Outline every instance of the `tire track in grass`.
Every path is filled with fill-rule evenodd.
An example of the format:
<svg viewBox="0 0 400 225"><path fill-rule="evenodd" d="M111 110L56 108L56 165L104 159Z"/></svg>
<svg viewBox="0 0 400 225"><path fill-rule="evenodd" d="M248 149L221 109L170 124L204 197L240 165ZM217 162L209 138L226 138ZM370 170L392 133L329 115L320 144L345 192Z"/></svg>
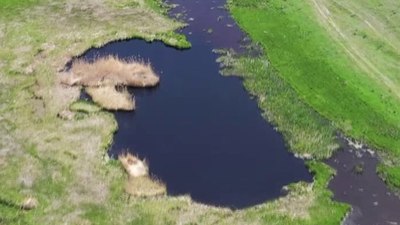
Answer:
<svg viewBox="0 0 400 225"><path fill-rule="evenodd" d="M379 70L367 57L351 44L351 42L348 37L341 29L337 24L332 18L329 9L321 2L317 2L317 0L312 0L314 7L317 11L319 15L320 20L324 23L329 25L340 37L338 43L343 47L345 51L366 74L368 74L371 78L379 81L391 90L392 93L400 100L400 91L398 87L395 82ZM327 30L332 30L331 28Z"/></svg>
<svg viewBox="0 0 400 225"><path fill-rule="evenodd" d="M358 12L355 11L348 7L352 7L355 8L357 7L353 5L351 1L345 3L352 4L351 6L347 6L337 0L334 0L334 3L350 12L352 15L356 17L370 28L379 38L384 39L386 44L390 45L393 49L399 52L400 52L400 42L396 36L394 37L389 33L385 31L385 25L378 19L374 16L373 15L364 13L362 10L358 9ZM390 39L388 38L390 35Z"/></svg>

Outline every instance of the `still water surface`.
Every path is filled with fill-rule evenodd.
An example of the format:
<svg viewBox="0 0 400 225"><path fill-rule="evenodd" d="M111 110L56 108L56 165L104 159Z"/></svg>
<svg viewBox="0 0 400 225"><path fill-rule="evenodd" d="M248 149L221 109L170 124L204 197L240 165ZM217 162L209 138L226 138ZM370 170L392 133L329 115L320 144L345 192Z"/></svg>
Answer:
<svg viewBox="0 0 400 225"><path fill-rule="evenodd" d="M128 149L149 161L151 173L166 183L169 195L189 194L194 200L203 203L234 208L243 208L264 202L282 195L281 188L289 183L313 180L302 160L296 158L287 151L282 136L269 124L263 118L255 100L245 91L240 79L222 77L219 73L219 66L215 61L218 56L211 51L217 48L232 48L240 51L240 44L244 35L222 7L225 1L210 1L172 1L181 5L170 13L185 12L189 26L182 31L189 39L192 44L192 49L182 51L166 46L160 42L147 43L141 40L133 40L111 43L99 49L91 49L82 56L88 60L112 54L124 58L134 58L150 62L161 78L160 86L150 89L131 89L135 96L137 108L135 112L114 112L119 125L110 154L114 157L123 150Z"/></svg>

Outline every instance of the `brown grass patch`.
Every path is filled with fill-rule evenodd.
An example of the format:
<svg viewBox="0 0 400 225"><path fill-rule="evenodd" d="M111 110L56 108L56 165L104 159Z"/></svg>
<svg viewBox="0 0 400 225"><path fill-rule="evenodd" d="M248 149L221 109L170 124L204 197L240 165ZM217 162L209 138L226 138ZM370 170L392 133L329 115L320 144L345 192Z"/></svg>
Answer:
<svg viewBox="0 0 400 225"><path fill-rule="evenodd" d="M314 203L315 198L313 190L313 184L309 184L304 182L300 182L295 184L291 187L295 190L289 190L288 196L279 199L274 202L275 206L273 210L274 211L282 215L289 216L293 218L309 219L310 217L309 213L309 209Z"/></svg>
<svg viewBox="0 0 400 225"><path fill-rule="evenodd" d="M156 86L159 82L159 77L154 72L150 65L132 60L128 61L120 59L114 56L110 56L98 59L94 62L89 62L82 60L75 60L69 73L65 74L61 82L70 86L74 85L91 86L118 85L122 85L134 87L151 87Z"/></svg>
<svg viewBox="0 0 400 225"><path fill-rule="evenodd" d="M148 166L146 162L141 160L137 157L128 152L126 152L119 155L118 158L121 163L130 177L134 178L135 177L147 176L148 174Z"/></svg>
<svg viewBox="0 0 400 225"><path fill-rule="evenodd" d="M125 185L125 192L132 196L137 197L148 197L162 195L166 194L166 189L165 185L161 182L157 180L153 179L149 176L148 166L145 160L141 160L127 151L119 155L118 158L122 165L125 169L128 174L128 179Z"/></svg>
<svg viewBox="0 0 400 225"><path fill-rule="evenodd" d="M162 195L166 194L166 187L163 183L148 176L142 176L140 177L130 177L125 184L125 192L134 197L149 197Z"/></svg>
<svg viewBox="0 0 400 225"><path fill-rule="evenodd" d="M126 88L122 88L120 89L113 86L100 86L98 87L87 87L86 92L92 97L93 101L100 105L102 107L109 110L124 110L129 111L135 109L135 102L133 98Z"/></svg>
<svg viewBox="0 0 400 225"><path fill-rule="evenodd" d="M159 82L159 78L154 72L150 65L145 63L133 61L134 60L128 61L120 59L114 56L109 56L104 58L100 58L93 62L88 62L84 60L78 60L74 61L70 71L61 75L60 82L67 85L72 86L78 85L81 86L85 86L88 94L92 97L93 101L97 103L104 108L110 110L125 110L127 111L135 109L135 103L132 97L129 93L126 88L118 88L127 86L134 87L151 87L156 86Z"/></svg>

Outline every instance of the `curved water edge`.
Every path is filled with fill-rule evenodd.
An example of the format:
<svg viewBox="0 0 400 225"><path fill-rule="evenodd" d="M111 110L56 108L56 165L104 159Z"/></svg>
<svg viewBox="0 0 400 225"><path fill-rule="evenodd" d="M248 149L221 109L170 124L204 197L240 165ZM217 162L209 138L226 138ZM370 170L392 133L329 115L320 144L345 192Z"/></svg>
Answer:
<svg viewBox="0 0 400 225"><path fill-rule="evenodd" d="M334 193L334 199L338 201L345 202L352 206L352 210L343 223L345 225L364 225L387 224L395 225L400 223L400 216L399 212L400 206L400 198L393 192L389 189L376 172L377 165L379 164L379 159L375 152L370 150L365 146L355 144L343 138L339 138L342 143L342 149L336 153L333 157L325 162L337 171L336 176L331 180L329 187Z"/></svg>
<svg viewBox="0 0 400 225"><path fill-rule="evenodd" d="M217 55L211 52L216 48L232 48L237 52L242 52L241 43L245 38L225 10L221 10L224 0L208 2L185 2L176 0L182 4L171 12L190 12L186 19L191 25L183 31L194 45L192 50L182 51L166 46L160 42L149 43L139 40L127 40L112 42L100 48L87 50L82 56L73 59L84 58L91 60L112 54L124 58L135 58L149 61L161 75L162 82L161 87L144 90L132 89L140 105L138 111L133 113L115 112L120 128L116 135L114 145L109 154L116 156L123 148L134 148L134 153L149 160L152 174L167 182L169 194L174 195L190 194L194 200L203 203L234 208L241 208L258 204L283 195L280 188L286 184L302 180L311 181L312 177L305 168L303 162L286 151L280 135L272 131L272 127L263 120L256 104L243 89L239 78L221 78L218 73L218 66L215 62ZM328 187L334 192L334 200L350 203L353 209L342 223L347 224L400 224L400 219L396 209L400 208L400 200L386 186L376 173L377 157L364 149L359 150L342 139L342 150L325 162L338 171ZM234 124L246 117L231 118L243 113L254 119L253 124L247 125L242 133L225 138L234 130L235 125L223 130L208 129L207 124ZM268 138L260 142L233 142L232 146L240 148L221 148L213 152L204 150L213 150L219 141L243 140L242 137L251 136L254 127L258 127L257 133ZM223 112L211 122L205 123L213 116L200 114L210 107L209 102L217 112ZM202 118L200 129L194 134L181 129L187 124L195 127L197 118ZM216 13L206 18L206 23L201 19L188 16L195 15L200 16L208 8ZM362 163L363 173L355 173L354 168ZM165 96L172 97L179 101L165 101ZM214 90L218 95L200 95ZM175 145L183 139L187 139L180 147ZM235 128L241 130L248 121ZM264 151L253 147L267 146ZM213 138L205 137L211 130ZM215 108L219 101L223 107ZM189 120L191 115L201 116ZM232 115L228 119L220 115ZM225 108L233 103L236 107ZM205 24L212 25L208 30ZM212 16L217 17L217 24ZM185 134L178 137L176 133ZM181 127L180 133L175 131ZM229 103L228 99L236 101ZM199 146L189 146L194 143ZM272 146L271 151L266 150Z"/></svg>
<svg viewBox="0 0 400 225"><path fill-rule="evenodd" d="M223 78L218 73L218 66L215 62L217 55L211 52L216 48L232 48L239 52L244 35L222 7L225 0L213 1L191 2L176 0L180 5L170 13L187 12L187 20L190 26L183 30L193 45L192 50L182 51L166 46L160 42L149 43L139 40L127 40L110 43L101 48L89 50L81 56L89 60L112 54L124 58L136 58L151 62L153 66L161 76L161 87L144 90L132 89L138 103L138 111L131 113L115 112L120 129L116 135L110 154L115 156L124 148L134 149L134 153L149 160L151 173L167 183L169 194L174 195L190 194L194 200L204 203L235 208L241 208L261 203L282 195L281 189L283 185L302 180L311 181L311 177L301 160L294 158L285 148L281 137L261 116L256 103L244 90L239 78ZM328 187L335 193L335 199L353 205L353 209L343 224L366 224L387 223L396 224L400 219L396 213L400 200L390 192L375 171L378 159L343 142L343 149L326 162L338 171ZM355 174L353 168L361 162L363 166L363 174ZM210 14L203 14L207 9Z"/></svg>
<svg viewBox="0 0 400 225"><path fill-rule="evenodd" d="M225 2L221 0L196 2L173 1L181 5L173 10L187 12L189 26L182 31L192 44L192 49L184 51L169 47L160 42L149 43L141 40L122 41L110 43L101 48L88 50L82 57L88 60L109 55L116 55L121 58L134 58L150 62L161 79L160 85L152 89L131 89L135 97L137 108L136 112L114 112L120 128L114 138L114 143L109 153L115 156L125 149L131 149L142 158L146 158L150 164L150 173L165 182L169 195L180 195L189 194L195 201L213 205L234 208L242 208L256 205L283 195L282 187L291 183L302 181L312 182L312 178L303 161L287 151L282 136L262 117L256 101L245 91L239 78L223 77L219 74L219 66L216 62L218 55L213 53L212 49L232 48L240 52L240 44L244 36L225 9L221 9Z"/></svg>

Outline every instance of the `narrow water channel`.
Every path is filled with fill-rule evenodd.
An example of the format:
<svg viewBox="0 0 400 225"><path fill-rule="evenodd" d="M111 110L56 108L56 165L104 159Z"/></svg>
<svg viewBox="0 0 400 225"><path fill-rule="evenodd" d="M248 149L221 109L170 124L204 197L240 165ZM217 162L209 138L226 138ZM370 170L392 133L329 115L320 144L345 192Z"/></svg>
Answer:
<svg viewBox="0 0 400 225"><path fill-rule="evenodd" d="M336 169L337 174L329 184L329 188L333 190L334 194L334 199L338 201L345 202L352 205L352 211L342 224L347 225L400 225L400 198L393 193L378 176L376 172L376 168L379 161L375 153L372 153L365 148L358 149L353 146L348 144L345 140L342 140L343 144L343 149L335 154L332 158L327 161L329 165Z"/></svg>
<svg viewBox="0 0 400 225"><path fill-rule="evenodd" d="M147 43L141 40L133 40L111 43L101 48L89 50L83 57L87 59L92 59L112 54L124 58L133 58L149 61L161 78L160 86L152 89L132 89L136 100L137 108L135 112L115 112L119 127L109 154L116 157L123 149L128 149L149 161L151 174L162 180L166 184L169 195L179 195L188 194L196 201L207 204L235 208L249 207L282 196L282 186L299 181L312 181L312 177L309 173L303 161L296 158L287 151L282 136L269 124L263 118L255 100L244 90L240 79L222 77L219 73L219 66L215 61L218 56L212 52L213 49L226 48L240 49L240 44L244 36L224 8L225 0L214 1L210 0L194 1L175 0L170 2L180 4L170 13L185 12L189 26L182 31L189 39L192 44L192 49L182 51L166 46L160 42Z"/></svg>

